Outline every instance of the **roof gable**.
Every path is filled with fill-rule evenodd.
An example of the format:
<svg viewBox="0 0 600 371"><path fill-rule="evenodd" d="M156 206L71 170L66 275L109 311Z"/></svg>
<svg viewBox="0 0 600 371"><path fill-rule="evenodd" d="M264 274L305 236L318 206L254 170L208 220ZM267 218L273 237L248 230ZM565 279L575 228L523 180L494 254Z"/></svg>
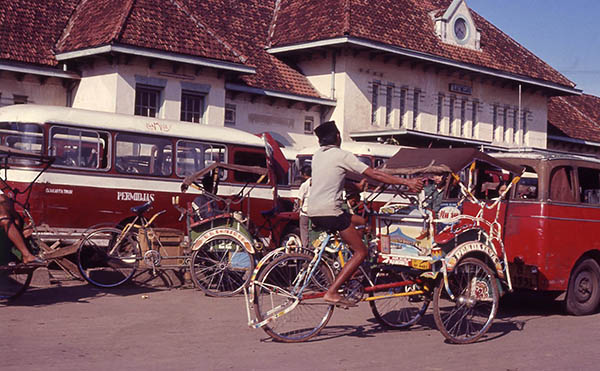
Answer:
<svg viewBox="0 0 600 371"><path fill-rule="evenodd" d="M444 14L451 4L448 0L392 0L382 1L346 0L290 0L283 3L277 17L278 21L271 41L273 47L297 44L344 36L349 36L369 40L434 56L511 74L524 76L565 86L574 87L572 82L498 29L474 11L470 11L474 24L481 34L481 50L473 50L445 43L436 35L432 15ZM458 6L464 2L458 1Z"/></svg>

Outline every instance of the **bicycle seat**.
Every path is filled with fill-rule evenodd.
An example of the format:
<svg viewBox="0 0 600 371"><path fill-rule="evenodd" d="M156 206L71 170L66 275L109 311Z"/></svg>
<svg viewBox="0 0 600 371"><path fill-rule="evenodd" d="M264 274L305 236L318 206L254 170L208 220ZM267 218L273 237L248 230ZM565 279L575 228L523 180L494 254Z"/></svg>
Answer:
<svg viewBox="0 0 600 371"><path fill-rule="evenodd" d="M337 229L333 229L323 228L314 224L312 224L312 230L318 232L325 232L332 235L337 233L338 231Z"/></svg>
<svg viewBox="0 0 600 371"><path fill-rule="evenodd" d="M136 213L135 214L140 216L150 209L152 205L152 201L149 201L141 205L133 207L130 209L132 213Z"/></svg>
<svg viewBox="0 0 600 371"><path fill-rule="evenodd" d="M261 215L265 218L268 218L273 216L279 212L279 208L277 206L269 210L263 211L261 211Z"/></svg>

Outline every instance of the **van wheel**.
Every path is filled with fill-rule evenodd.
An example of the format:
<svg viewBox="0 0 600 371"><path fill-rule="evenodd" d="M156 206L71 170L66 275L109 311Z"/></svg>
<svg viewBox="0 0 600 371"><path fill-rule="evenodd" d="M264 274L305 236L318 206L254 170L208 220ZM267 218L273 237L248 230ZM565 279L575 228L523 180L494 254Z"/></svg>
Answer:
<svg viewBox="0 0 600 371"><path fill-rule="evenodd" d="M588 258L579 263L575 268L570 278L566 298L566 309L568 313L578 316L591 314L595 312L600 302L600 267L595 260Z"/></svg>

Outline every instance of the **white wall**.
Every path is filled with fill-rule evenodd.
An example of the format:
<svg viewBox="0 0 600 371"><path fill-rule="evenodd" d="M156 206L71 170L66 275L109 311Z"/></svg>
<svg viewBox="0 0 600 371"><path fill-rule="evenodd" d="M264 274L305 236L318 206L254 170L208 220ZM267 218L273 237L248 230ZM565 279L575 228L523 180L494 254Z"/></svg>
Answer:
<svg viewBox="0 0 600 371"><path fill-rule="evenodd" d="M61 80L57 78L49 78L42 84L38 76L25 75L22 81L17 80L17 75L11 72L5 71L0 71L0 106L14 104L13 95L26 96L29 103L62 106L66 106L66 90L63 86Z"/></svg>
<svg viewBox="0 0 600 371"><path fill-rule="evenodd" d="M420 65L412 65L408 63L397 64L394 59L385 64L382 58L370 59L366 53L355 55L347 51L336 57L336 68L335 81L337 105L330 118L335 119L347 140L350 132L370 132L380 130L399 129L400 117L400 104L399 91L402 87L407 89L405 105L405 127L429 133L437 133L438 117L438 94L444 94L440 135L459 136L456 128L460 123L462 98L467 100L465 112L465 129L469 129L472 124L472 102L478 101L477 121L473 129L473 138L469 134L469 130L465 133L461 133L460 137L489 141L496 145L509 148L523 145L520 141L516 142L512 139L512 114L519 107L518 90L514 87L502 87L504 81L488 82L459 76L455 73L450 74L444 70L437 71L433 68L425 69ZM546 148L546 134L547 108L546 99L543 95L522 92L521 109L528 111L527 130L524 146ZM323 96L331 93L331 53L328 58L312 58L299 62L301 70L307 75L309 80ZM507 123L511 135L494 138L492 128L494 104L499 106L498 125L504 124L502 115L504 107L510 108ZM372 84L375 79L380 82L376 124L371 124L371 110ZM385 126L386 104L386 87L390 83L394 84L394 97L392 101L392 115L390 125ZM415 127L413 127L413 98L415 89L420 89L419 110ZM450 83L471 87L471 94L460 94L449 90ZM454 96L454 132L450 133L449 110L449 96Z"/></svg>

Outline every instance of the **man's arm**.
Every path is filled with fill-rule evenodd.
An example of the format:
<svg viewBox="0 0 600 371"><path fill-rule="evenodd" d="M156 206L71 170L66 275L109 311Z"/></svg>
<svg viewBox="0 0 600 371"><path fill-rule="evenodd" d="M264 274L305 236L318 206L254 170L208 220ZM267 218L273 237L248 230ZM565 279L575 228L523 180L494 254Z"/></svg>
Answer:
<svg viewBox="0 0 600 371"><path fill-rule="evenodd" d="M423 187L423 179L419 178L402 178L387 174L387 173L368 167L362 174L376 181L388 184L397 185L404 185L408 187L410 191L415 192L420 192Z"/></svg>

